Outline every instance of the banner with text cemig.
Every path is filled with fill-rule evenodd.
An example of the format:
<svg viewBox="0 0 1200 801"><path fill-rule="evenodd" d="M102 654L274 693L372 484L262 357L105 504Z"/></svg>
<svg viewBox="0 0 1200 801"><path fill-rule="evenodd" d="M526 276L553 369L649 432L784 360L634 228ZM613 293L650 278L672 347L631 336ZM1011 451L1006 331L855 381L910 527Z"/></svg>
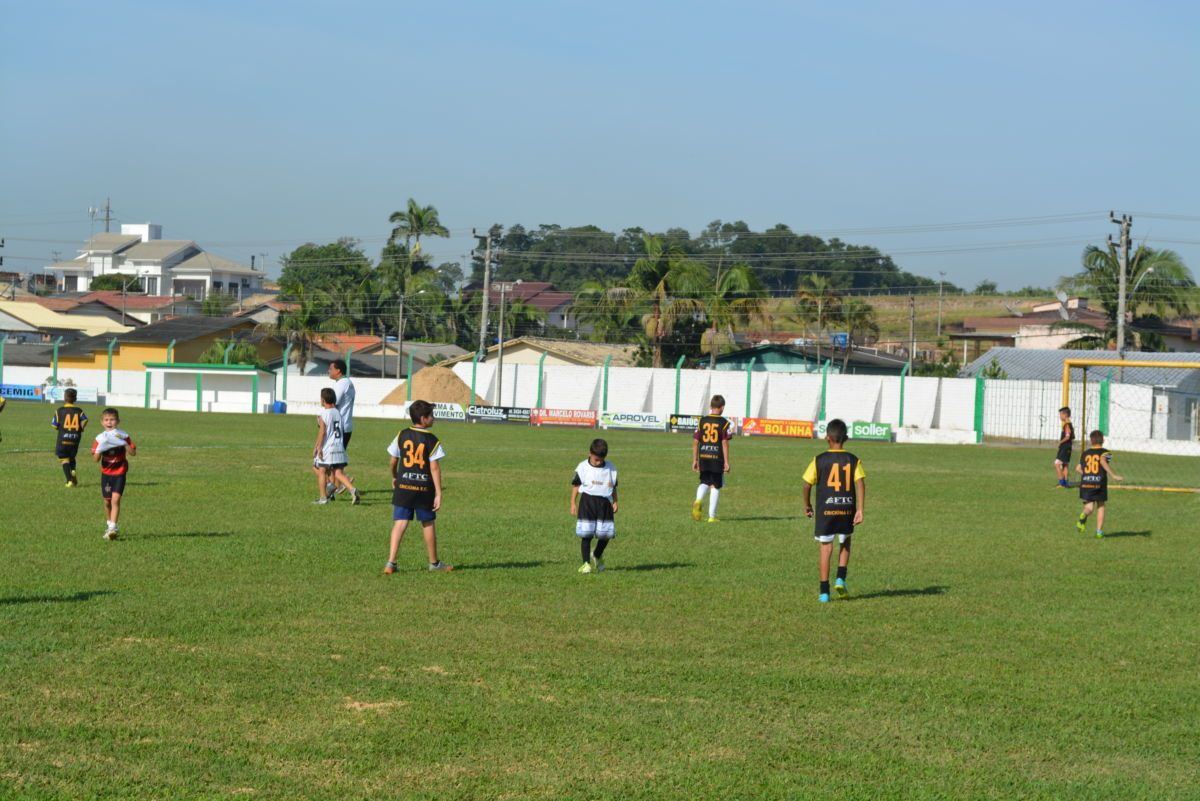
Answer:
<svg viewBox="0 0 1200 801"><path fill-rule="evenodd" d="M462 406L458 404L446 403L433 403L434 413L433 415L436 420L442 420L465 421L467 418L466 412Z"/></svg>
<svg viewBox="0 0 1200 801"><path fill-rule="evenodd" d="M742 420L742 434L752 436L767 436L805 438L813 438L813 421L787 420L748 417Z"/></svg>
<svg viewBox="0 0 1200 801"><path fill-rule="evenodd" d="M0 384L0 396L11 399L41 400L43 395L43 387L36 385L26 385Z"/></svg>
<svg viewBox="0 0 1200 801"><path fill-rule="evenodd" d="M521 407L501 407L479 406L472 405L467 408L467 418L470 422L497 423L515 423L528 425L531 419L532 409Z"/></svg>
<svg viewBox="0 0 1200 801"><path fill-rule="evenodd" d="M593 410L576 410L539 408L532 410L531 423L536 426L558 426L588 428L595 428L597 423L597 412Z"/></svg>
<svg viewBox="0 0 1200 801"><path fill-rule="evenodd" d="M648 413L626 413L602 412L599 418L599 426L606 429L628 429L664 431L667 422L665 416Z"/></svg>

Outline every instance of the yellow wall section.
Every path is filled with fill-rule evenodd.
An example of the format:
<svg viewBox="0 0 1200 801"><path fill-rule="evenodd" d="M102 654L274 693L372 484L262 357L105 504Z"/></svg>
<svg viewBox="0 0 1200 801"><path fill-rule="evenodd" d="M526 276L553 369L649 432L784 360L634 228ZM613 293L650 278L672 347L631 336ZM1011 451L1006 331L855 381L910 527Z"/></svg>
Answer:
<svg viewBox="0 0 1200 801"><path fill-rule="evenodd" d="M165 344L118 344L113 353L113 370L143 370L145 362L167 362L167 348ZM195 363L216 339L223 339L222 335L215 334L178 344L175 349L173 361L179 363ZM107 369L107 347L97 350L91 357L60 357L60 367L72 367L84 369ZM282 356L282 345L272 340L267 340L259 343L258 347L264 361L269 362Z"/></svg>

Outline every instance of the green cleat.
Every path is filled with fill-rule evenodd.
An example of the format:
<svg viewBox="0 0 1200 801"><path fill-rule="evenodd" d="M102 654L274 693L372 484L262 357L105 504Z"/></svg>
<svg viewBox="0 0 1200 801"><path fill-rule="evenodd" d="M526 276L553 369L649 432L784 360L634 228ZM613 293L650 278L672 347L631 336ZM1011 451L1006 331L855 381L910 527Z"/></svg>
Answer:
<svg viewBox="0 0 1200 801"><path fill-rule="evenodd" d="M691 515L693 520L697 522L702 521L702 502L699 500L695 500L692 506Z"/></svg>
<svg viewBox="0 0 1200 801"><path fill-rule="evenodd" d="M1095 533L1095 537L1098 538L1104 538L1104 534L1101 530L1097 529Z"/></svg>
<svg viewBox="0 0 1200 801"><path fill-rule="evenodd" d="M715 517L710 517L707 519L707 523L711 524L715 524L720 522L719 518Z"/></svg>
<svg viewBox="0 0 1200 801"><path fill-rule="evenodd" d="M844 600L848 600L848 590L844 579L837 578L834 585L834 590L839 599Z"/></svg>
<svg viewBox="0 0 1200 801"><path fill-rule="evenodd" d="M589 574L593 572L593 568L591 562L584 562L577 571L581 574Z"/></svg>
<svg viewBox="0 0 1200 801"><path fill-rule="evenodd" d="M1077 520L1076 527L1080 533L1084 533L1086 530L1086 517L1081 517Z"/></svg>

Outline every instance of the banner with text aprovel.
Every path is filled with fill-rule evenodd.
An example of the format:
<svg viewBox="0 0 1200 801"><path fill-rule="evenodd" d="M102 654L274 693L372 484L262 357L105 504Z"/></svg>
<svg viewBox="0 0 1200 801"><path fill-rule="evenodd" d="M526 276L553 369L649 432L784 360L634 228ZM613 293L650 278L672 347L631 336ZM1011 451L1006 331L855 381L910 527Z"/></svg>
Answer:
<svg viewBox="0 0 1200 801"><path fill-rule="evenodd" d="M606 429L630 429L664 431L668 421L664 416L650 413L632 413L602 412L599 418L599 426Z"/></svg>
<svg viewBox="0 0 1200 801"><path fill-rule="evenodd" d="M531 423L536 426L558 426L588 428L595 428L597 421L597 412L593 410L578 410L537 408L532 410Z"/></svg>
<svg viewBox="0 0 1200 801"><path fill-rule="evenodd" d="M748 417L742 420L742 434L753 436L768 436L806 438L812 438L814 425L812 421L794 420L786 420Z"/></svg>
<svg viewBox="0 0 1200 801"><path fill-rule="evenodd" d="M433 403L435 420L465 421L467 417L464 409L460 404L446 403Z"/></svg>
<svg viewBox="0 0 1200 801"><path fill-rule="evenodd" d="M467 418L470 422L497 423L516 423L528 425L531 419L532 409L524 407L497 407L472 405L467 408Z"/></svg>

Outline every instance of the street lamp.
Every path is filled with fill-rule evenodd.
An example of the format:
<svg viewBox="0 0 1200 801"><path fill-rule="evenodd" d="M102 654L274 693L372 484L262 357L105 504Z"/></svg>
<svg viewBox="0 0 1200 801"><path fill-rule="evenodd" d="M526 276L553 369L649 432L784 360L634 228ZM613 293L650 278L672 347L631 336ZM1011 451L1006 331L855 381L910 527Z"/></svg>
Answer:
<svg viewBox="0 0 1200 801"><path fill-rule="evenodd" d="M499 333L498 352L497 404L503 406L503 401L502 391L503 385L504 332L505 298L507 292L522 284L522 279L512 282L499 282L498 287L500 295L498 335Z"/></svg>
<svg viewBox="0 0 1200 801"><path fill-rule="evenodd" d="M399 296L398 323L398 347L397 360L396 379L399 380L402 371L404 336L404 327L405 323L404 314L405 301L409 296L402 293ZM414 297L425 293L425 290L421 290L413 294Z"/></svg>

